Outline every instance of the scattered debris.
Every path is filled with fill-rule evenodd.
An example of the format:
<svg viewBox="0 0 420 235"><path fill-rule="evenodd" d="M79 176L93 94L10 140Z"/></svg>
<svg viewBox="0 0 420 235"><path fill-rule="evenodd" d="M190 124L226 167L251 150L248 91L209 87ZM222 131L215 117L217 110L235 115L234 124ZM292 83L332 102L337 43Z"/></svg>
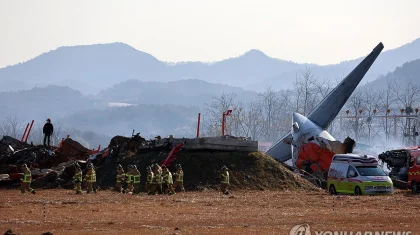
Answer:
<svg viewBox="0 0 420 235"><path fill-rule="evenodd" d="M217 189L220 184L220 169L224 164L228 167L231 177L229 187L233 189L275 190L293 190L297 189L310 190L317 190L313 185L270 157L259 152L250 152L203 150L188 148L188 142L181 139L174 139L171 135L167 138L156 138L152 140L146 140L138 134L131 137L115 136L110 142L108 148L91 151L70 138L64 140L59 148L53 147L49 148L42 146L32 146L7 136L1 140L0 163L0 185L12 185L17 183L20 178L19 166L25 163L30 167L33 179L32 186L38 188L73 188L72 178L75 170L73 164L77 160L85 175L87 163L93 163L97 173L97 185L101 188L109 188L115 186L116 165L120 164L125 168L131 164L135 164L142 173L141 180L141 185L145 185L146 177L145 171L147 166L154 164L165 164L174 173L176 164L181 164L185 173L184 180L184 187L188 190L198 190ZM7 150L9 144L14 148L13 152Z"/></svg>

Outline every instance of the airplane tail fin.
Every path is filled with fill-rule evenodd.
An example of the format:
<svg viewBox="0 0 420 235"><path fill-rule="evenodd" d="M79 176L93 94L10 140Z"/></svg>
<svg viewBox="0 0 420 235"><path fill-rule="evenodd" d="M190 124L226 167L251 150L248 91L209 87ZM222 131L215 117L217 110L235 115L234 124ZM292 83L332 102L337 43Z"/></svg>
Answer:
<svg viewBox="0 0 420 235"><path fill-rule="evenodd" d="M384 47L382 43L379 43L365 59L361 61L357 67L343 79L343 81L334 88L320 103L308 116L309 119L323 129L327 129L328 127L338 114L358 85L379 55ZM292 158L292 150L287 140L291 138L292 135L291 130L279 140L272 145L266 152L267 154L280 161L285 162Z"/></svg>
<svg viewBox="0 0 420 235"><path fill-rule="evenodd" d="M335 87L320 103L308 116L309 119L324 129L327 129L330 124L336 117L349 98L365 75L379 55L384 47L382 43L379 43L373 50L364 60L360 62L358 66L345 77L340 84Z"/></svg>

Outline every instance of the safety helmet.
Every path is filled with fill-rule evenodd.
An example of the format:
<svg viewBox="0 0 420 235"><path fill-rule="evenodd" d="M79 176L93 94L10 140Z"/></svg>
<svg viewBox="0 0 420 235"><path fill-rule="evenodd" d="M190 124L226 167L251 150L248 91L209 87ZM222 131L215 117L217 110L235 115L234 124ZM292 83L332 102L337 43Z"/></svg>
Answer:
<svg viewBox="0 0 420 235"><path fill-rule="evenodd" d="M22 164L21 168L22 167L27 168L27 165L26 164Z"/></svg>
<svg viewBox="0 0 420 235"><path fill-rule="evenodd" d="M151 170L151 168L152 167L148 166L147 165L146 170Z"/></svg>
<svg viewBox="0 0 420 235"><path fill-rule="evenodd" d="M180 168L181 170L181 167L182 169L181 164L178 164L177 163L176 168Z"/></svg>
<svg viewBox="0 0 420 235"><path fill-rule="evenodd" d="M94 167L92 163L90 163L86 166L89 168L93 168Z"/></svg>
<svg viewBox="0 0 420 235"><path fill-rule="evenodd" d="M136 165L132 165L132 169L137 169L137 166Z"/></svg>
<svg viewBox="0 0 420 235"><path fill-rule="evenodd" d="M122 168L121 164L118 164L116 168L118 169L122 169Z"/></svg>

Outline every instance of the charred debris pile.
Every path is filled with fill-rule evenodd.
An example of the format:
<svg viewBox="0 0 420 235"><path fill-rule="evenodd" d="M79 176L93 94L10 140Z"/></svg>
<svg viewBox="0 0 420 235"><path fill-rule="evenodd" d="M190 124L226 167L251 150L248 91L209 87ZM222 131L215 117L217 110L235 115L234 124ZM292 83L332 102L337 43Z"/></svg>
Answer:
<svg viewBox="0 0 420 235"><path fill-rule="evenodd" d="M171 137L161 139L147 140L138 134L131 137L116 136L112 138L108 147L102 150L89 150L70 138L65 139L59 147L47 148L43 146L33 146L7 136L0 140L0 187L5 188L18 187L20 177L19 166L26 163L32 171L33 178L32 185L37 188L72 188L72 177L74 173L73 164L76 160L85 172L87 164L91 162L95 166L97 174L97 186L101 189L110 189L115 185L116 169L117 164L121 164L125 169L130 164L136 164L141 173L141 183L143 187L146 179L146 167L156 163L161 165L165 160L171 172L175 171L175 164L181 164L184 171L184 185L187 190L195 190L216 189L220 183L220 172L221 166L226 165L230 173L230 188L235 189L266 190L318 190L315 186L272 158L260 152L223 151L209 150L189 150L187 138L183 144L174 144ZM175 147L177 151L172 151Z"/></svg>

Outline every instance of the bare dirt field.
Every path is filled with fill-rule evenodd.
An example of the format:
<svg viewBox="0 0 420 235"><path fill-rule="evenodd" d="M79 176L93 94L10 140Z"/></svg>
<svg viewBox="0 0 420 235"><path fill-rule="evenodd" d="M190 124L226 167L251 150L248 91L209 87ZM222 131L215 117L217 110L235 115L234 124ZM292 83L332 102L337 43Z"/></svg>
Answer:
<svg viewBox="0 0 420 235"><path fill-rule="evenodd" d="M234 191L227 197L216 191L190 192L170 196L166 195L153 196L120 194L110 191L100 191L96 194L75 195L69 190L58 189L56 190L39 190L36 195L25 194L23 197L18 190L0 190L0 234L4 233L8 229L12 229L15 234L41 234L45 232L56 234L289 234L290 229L297 224L308 223L313 234L317 231L334 231L338 230L357 231L412 231L412 234L420 234L420 195L412 195L407 192L399 191L389 196L335 196L333 212L333 197L323 192L259 191ZM43 217L43 203L44 199L46 207L46 218Z"/></svg>

